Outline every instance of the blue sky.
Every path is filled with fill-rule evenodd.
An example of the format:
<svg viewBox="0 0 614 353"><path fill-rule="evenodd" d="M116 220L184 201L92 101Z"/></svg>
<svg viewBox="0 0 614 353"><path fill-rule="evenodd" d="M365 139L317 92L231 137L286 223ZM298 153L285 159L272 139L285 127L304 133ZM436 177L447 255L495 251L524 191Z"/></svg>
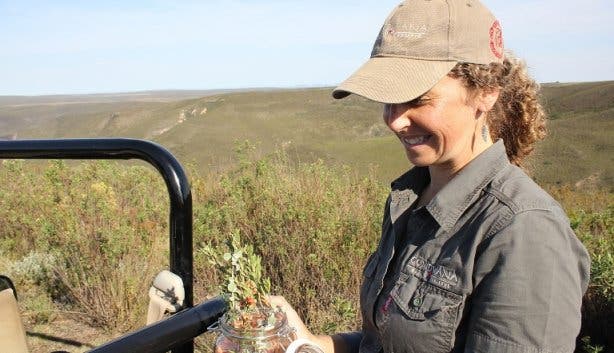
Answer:
<svg viewBox="0 0 614 353"><path fill-rule="evenodd" d="M124 1L10 1L0 0L0 95L25 95L110 92L161 89L205 89L263 87L331 86L341 81L368 58L373 42L386 16L399 0L313 0L309 1L275 0L220 0L184 1L180 0ZM505 46L527 61L531 72L539 82L614 80L614 13L610 0L482 0L502 22Z"/></svg>

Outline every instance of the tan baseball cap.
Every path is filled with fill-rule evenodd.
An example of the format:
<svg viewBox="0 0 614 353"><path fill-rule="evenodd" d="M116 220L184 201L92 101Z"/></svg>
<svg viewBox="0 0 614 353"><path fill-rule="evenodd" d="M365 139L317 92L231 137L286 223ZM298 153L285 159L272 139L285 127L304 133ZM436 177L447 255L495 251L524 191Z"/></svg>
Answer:
<svg viewBox="0 0 614 353"><path fill-rule="evenodd" d="M333 98L340 99L353 93L375 101L389 104L408 102L428 91L459 62L486 64L503 61L503 42L500 24L487 8L477 0L406 0L395 8L386 20L379 33L369 60L333 91Z"/></svg>

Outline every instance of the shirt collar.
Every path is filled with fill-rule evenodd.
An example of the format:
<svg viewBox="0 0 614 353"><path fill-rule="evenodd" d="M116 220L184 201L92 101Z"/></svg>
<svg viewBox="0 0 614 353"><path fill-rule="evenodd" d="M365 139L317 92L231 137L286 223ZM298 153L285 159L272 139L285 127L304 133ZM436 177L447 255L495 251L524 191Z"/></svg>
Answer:
<svg viewBox="0 0 614 353"><path fill-rule="evenodd" d="M435 196L426 207L429 212L444 230L449 230L470 205L479 195L486 185L490 183L498 172L506 166L510 164L507 157L503 140L499 140L473 159L456 174Z"/></svg>
<svg viewBox="0 0 614 353"><path fill-rule="evenodd" d="M390 218L393 223L404 213L407 211L419 196L430 181L430 175L427 167L414 167L397 179L391 183Z"/></svg>
<svg viewBox="0 0 614 353"><path fill-rule="evenodd" d="M499 140L472 160L452 179L448 182L426 206L426 208L439 225L445 230L451 229L461 215L477 197L481 191L494 177L497 173L509 163L502 140ZM391 193L390 216L393 223L412 205L430 181L430 176L427 167L415 167L391 183Z"/></svg>

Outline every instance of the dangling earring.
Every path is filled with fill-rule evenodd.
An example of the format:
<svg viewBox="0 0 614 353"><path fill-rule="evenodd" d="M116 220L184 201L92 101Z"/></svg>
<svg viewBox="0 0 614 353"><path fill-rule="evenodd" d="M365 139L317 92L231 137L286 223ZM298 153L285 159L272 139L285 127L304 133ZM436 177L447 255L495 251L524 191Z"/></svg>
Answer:
<svg viewBox="0 0 614 353"><path fill-rule="evenodd" d="M484 142L488 142L489 130L486 124L485 123L482 127L481 132L482 137Z"/></svg>

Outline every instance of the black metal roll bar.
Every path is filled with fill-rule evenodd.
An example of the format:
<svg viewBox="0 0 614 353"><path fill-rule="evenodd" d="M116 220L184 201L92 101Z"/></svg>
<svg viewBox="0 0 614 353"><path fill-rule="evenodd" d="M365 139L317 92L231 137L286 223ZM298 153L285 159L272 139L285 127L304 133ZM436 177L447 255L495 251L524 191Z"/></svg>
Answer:
<svg viewBox="0 0 614 353"><path fill-rule="evenodd" d="M164 352L172 349L172 353L192 353L194 349L193 338L205 331L207 327L223 313L223 303L218 299L212 300L193 308L193 265L192 242L192 197L187 177L181 165L170 152L158 144L143 140L119 138L99 138L93 139L18 140L0 141L0 159L141 159L153 165L162 175L167 186L170 200L170 223L169 227L170 251L170 270L182 278L185 291L184 310L163 321L153 324L89 351L93 353L112 352Z"/></svg>
<svg viewBox="0 0 614 353"><path fill-rule="evenodd" d="M223 314L226 308L225 302L220 298L215 298L191 308L183 310L162 321L152 324L133 332L127 334L117 339L102 345L88 352L89 353L163 353L185 342L192 342L193 338L207 331L208 327L215 323L219 317ZM193 353L193 346L190 347L191 351ZM172 351L176 352L177 348Z"/></svg>

